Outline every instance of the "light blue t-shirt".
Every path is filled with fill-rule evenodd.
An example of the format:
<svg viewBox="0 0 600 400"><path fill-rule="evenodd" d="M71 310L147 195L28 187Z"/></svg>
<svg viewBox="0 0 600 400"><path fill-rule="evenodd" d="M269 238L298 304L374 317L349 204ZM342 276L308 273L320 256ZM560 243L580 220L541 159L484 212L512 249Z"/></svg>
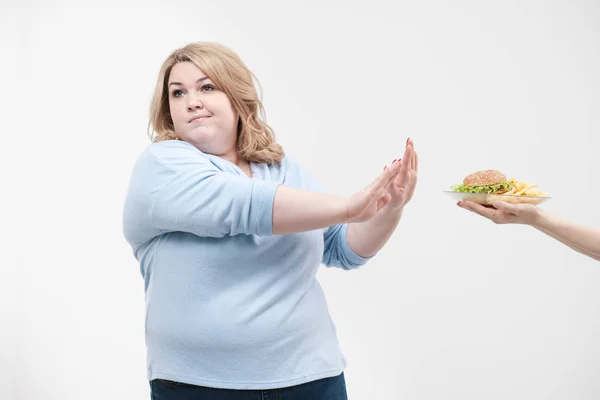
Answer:
<svg viewBox="0 0 600 400"><path fill-rule="evenodd" d="M200 151L185 141L170 140L150 144L135 163L124 207L123 222L124 235L139 262L145 290L146 311L145 332L147 351L147 376L149 380L159 378L204 386L235 389L268 389L289 386L340 374L346 365L328 309L324 294L315 277L320 264L350 269L363 265L369 259L358 256L350 248L346 240L347 225L336 225L329 228L294 234L272 235L272 214L275 191L280 184L300 189L321 191L318 183L288 155L277 165L251 163L253 177L249 178L233 163Z"/></svg>

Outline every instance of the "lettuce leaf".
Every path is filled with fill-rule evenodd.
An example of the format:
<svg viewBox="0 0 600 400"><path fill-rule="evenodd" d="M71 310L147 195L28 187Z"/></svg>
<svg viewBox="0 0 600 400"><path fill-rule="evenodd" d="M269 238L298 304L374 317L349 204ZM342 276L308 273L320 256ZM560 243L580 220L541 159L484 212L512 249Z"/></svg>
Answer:
<svg viewBox="0 0 600 400"><path fill-rule="evenodd" d="M483 193L487 194L494 193L500 191L510 191L513 187L512 181L507 181L492 185L475 186L463 185L463 184L451 186L451 189L456 192L471 193Z"/></svg>

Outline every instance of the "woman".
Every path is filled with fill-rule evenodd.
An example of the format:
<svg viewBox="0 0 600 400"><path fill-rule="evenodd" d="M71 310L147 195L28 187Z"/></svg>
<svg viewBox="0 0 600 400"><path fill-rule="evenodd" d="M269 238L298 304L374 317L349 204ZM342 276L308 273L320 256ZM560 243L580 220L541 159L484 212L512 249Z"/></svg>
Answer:
<svg viewBox="0 0 600 400"><path fill-rule="evenodd" d="M194 43L172 52L161 68L151 108L150 123L155 132L152 143L143 151L134 168L124 207L124 233L133 250L145 282L147 367L153 399L255 399L272 398L324 400L347 399L343 371L346 366L316 273L320 263L349 270L365 264L385 245L399 223L405 206L414 194L417 174L417 158L412 140L408 139L402 159L386 168L371 184L349 198L325 194L315 180L276 143L271 129L261 118L263 108L253 84L253 75L233 51L214 43Z"/></svg>
<svg viewBox="0 0 600 400"><path fill-rule="evenodd" d="M600 261L600 230L587 227L562 219L557 218L535 206L530 204L512 204L498 201L493 203L493 208L484 206L468 201L457 203L458 206L473 212L487 218L492 221L499 224L516 223L529 225L554 238L578 252L594 259Z"/></svg>

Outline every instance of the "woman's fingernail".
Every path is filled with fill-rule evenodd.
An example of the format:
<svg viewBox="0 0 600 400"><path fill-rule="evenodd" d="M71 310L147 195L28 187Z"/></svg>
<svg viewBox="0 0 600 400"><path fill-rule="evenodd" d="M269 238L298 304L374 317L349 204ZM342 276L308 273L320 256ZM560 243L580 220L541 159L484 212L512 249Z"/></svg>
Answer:
<svg viewBox="0 0 600 400"><path fill-rule="evenodd" d="M407 138L406 144L407 146L410 140L410 136L409 138Z"/></svg>

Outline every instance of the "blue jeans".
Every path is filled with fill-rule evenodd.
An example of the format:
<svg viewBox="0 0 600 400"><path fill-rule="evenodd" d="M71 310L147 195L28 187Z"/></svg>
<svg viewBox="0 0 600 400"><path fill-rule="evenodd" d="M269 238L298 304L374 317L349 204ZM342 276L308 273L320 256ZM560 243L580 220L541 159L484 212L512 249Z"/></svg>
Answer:
<svg viewBox="0 0 600 400"><path fill-rule="evenodd" d="M151 393L151 400L347 400L346 386L343 373L335 377L321 379L303 384L279 389L263 390L241 390L219 389L205 387L158 379L150 381Z"/></svg>

